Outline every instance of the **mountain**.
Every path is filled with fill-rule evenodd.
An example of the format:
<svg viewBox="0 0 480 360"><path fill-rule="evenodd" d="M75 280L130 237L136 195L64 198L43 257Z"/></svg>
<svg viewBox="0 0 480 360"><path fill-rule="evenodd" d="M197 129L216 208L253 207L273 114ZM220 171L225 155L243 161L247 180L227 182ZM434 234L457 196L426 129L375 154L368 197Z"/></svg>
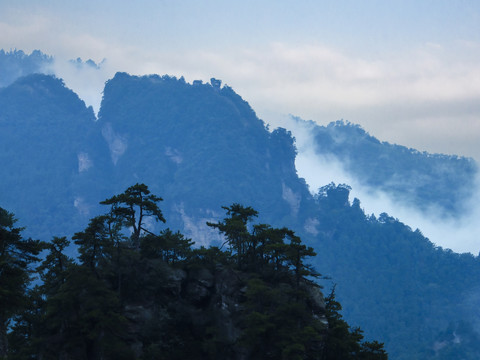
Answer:
<svg viewBox="0 0 480 360"><path fill-rule="evenodd" d="M362 185L373 191L381 191L389 194L397 203L412 206L424 212L432 211L441 216L459 217L467 210L465 206L476 187L475 183L478 167L473 159L451 155L437 154L431 154L402 146L380 141L368 133L358 125L340 120L322 127L311 121L306 122L296 117L297 123L308 128L314 139L315 152L321 156L335 159L340 162L347 172Z"/></svg>
<svg viewBox="0 0 480 360"><path fill-rule="evenodd" d="M85 106L75 93L64 86L62 80L44 74L33 74L19 79L9 86L0 90L0 165L2 169L2 205L17 215L28 228L27 234L46 239L55 234L71 234L88 220L89 211L88 207L90 196L97 204L103 185L96 180L99 175L106 176L105 172L111 167L108 156L108 150L96 125L93 110Z"/></svg>
<svg viewBox="0 0 480 360"><path fill-rule="evenodd" d="M316 196L312 196L305 181L297 175L295 167L296 150L293 136L285 129L269 130L244 100L230 88L213 79L210 84L195 82L191 84L169 76L132 76L119 72L105 86L101 109L96 122L91 110L57 78L41 75L24 77L0 91L1 165L6 175L1 180L0 206L12 211L30 231L47 240L53 235L71 235L85 227L88 218L101 212L98 202L138 182L143 182L164 199L161 206L170 227L181 231L199 244L221 244L221 237L206 225L205 221L216 222L222 215L221 207L237 202L261 212L258 222L292 229L318 253L312 263L319 272L332 280L320 280L328 288L335 282L337 299L342 303L345 317L350 324L363 327L367 337L384 342L392 359L435 359L441 356L442 347L438 346L457 323L465 323L474 334L480 321L477 310L479 290L480 260L470 254L457 254L435 246L418 231L385 214L375 217L364 214L359 199L349 200L349 186L329 184ZM442 160L419 153L419 162L434 167ZM363 132L354 126L344 126L346 131ZM153 230L162 226L153 222L147 225ZM445 351L461 351L454 347L444 346Z"/></svg>
<svg viewBox="0 0 480 360"><path fill-rule="evenodd" d="M464 320L475 327L479 319L475 309L479 292L477 279L480 269L479 258L469 254L458 254L435 246L418 230L414 231L409 227L384 213L378 217L365 215L361 209L361 203L357 198L350 204L347 199L349 189L342 186L336 187L331 185L325 191L326 195L318 198L321 211L315 218L318 232L315 248L317 252L314 265L333 278L333 282L337 283L338 297L342 303L345 317L353 325L362 326L368 334L385 342L390 355L395 359L435 359L434 346L437 337L455 322Z"/></svg>
<svg viewBox="0 0 480 360"><path fill-rule="evenodd" d="M52 66L53 64L53 57L47 55L38 50L34 50L31 54L27 54L20 50L13 50L6 52L2 49L0 49L0 87L4 87L9 85L14 82L17 78L35 73L42 73L53 74Z"/></svg>
<svg viewBox="0 0 480 360"><path fill-rule="evenodd" d="M229 87L221 87L213 79L211 84L188 84L183 80L165 76L132 77L126 74L118 74L106 84L98 121L110 146L114 170L115 190L119 191L130 184L141 181L149 184L155 193L164 194L167 218L186 230L187 235L199 234L206 230L205 220L195 221L189 219L206 219L217 216L221 206L237 202L254 205L258 211L267 214L269 221L275 219L274 224L291 222L291 214L298 213L301 199L312 202L303 180L298 178L295 171L295 150L292 136L285 129L277 129L271 133L267 131L263 122L258 119L248 104Z"/></svg>

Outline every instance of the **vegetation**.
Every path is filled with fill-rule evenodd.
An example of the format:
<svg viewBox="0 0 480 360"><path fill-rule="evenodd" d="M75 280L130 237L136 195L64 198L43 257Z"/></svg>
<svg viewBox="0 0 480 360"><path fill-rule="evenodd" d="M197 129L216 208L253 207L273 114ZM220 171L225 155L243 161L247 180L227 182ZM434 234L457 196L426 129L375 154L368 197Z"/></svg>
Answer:
<svg viewBox="0 0 480 360"><path fill-rule="evenodd" d="M72 238L78 247L79 259L69 258L64 252L70 241L55 236L48 244L20 238L20 229L13 227L13 216L1 208L1 243L3 250L0 264L2 333L0 357L6 359L235 359L240 357L247 359L388 359L382 344L375 342L363 342L360 329L350 329L339 313L341 307L332 294L326 299L326 304L315 280L319 275L305 260L315 255L313 249L303 244L293 231L285 228L277 229L265 224L249 224L258 213L251 208L236 204L224 208L227 216L222 222L208 224L224 234L226 248L192 248L193 242L168 229L155 234L148 229L147 216L164 221L159 205L161 198L151 194L146 185L137 184L101 203L111 208L106 214L93 218L85 230L77 233ZM48 252L40 265L36 256L43 247ZM31 281L34 272L42 279L34 285Z"/></svg>
<svg viewBox="0 0 480 360"><path fill-rule="evenodd" d="M331 184L322 188L317 198L321 211L317 215L318 222L316 229L322 242L321 250L312 262L317 267L321 266L326 275L334 276L338 297L344 308L344 316L351 323L367 330L368 335L385 342L390 356L396 359L436 359L433 350L440 334L446 331L452 322L464 321L474 327L478 320L476 308L478 304L478 277L480 273L480 259L470 254L457 254L436 246L425 238L418 229L414 231L409 227L385 213L375 216L365 216L358 198L349 203L349 186ZM457 351L468 344L460 340ZM367 294L368 298L358 299L359 294ZM469 272L473 276L461 276ZM336 254L334 259L329 254Z"/></svg>
<svg viewBox="0 0 480 360"><path fill-rule="evenodd" d="M216 264L247 274L255 267L268 269L262 261L251 262L264 248L247 243L238 248L224 241L220 225L232 225L223 218L221 204L248 204L261 214L261 222L271 226L257 228L247 220L248 233L282 237L285 244L296 243L285 227L318 254L307 261L333 280L318 278L318 282L327 288L336 282L335 297L342 305L344 318L350 325L363 327L367 341L380 340L393 360L434 359L444 351L475 354L475 348L468 346L480 321L478 310L480 265L478 256L458 254L435 245L420 232L385 214L377 217L365 214L358 199L350 200L348 186L329 184L316 196L311 195L305 182L295 171L295 140L286 129L269 130L246 102L229 87L212 84L188 83L170 76L132 76L119 72L105 86L102 105L97 122L94 113L62 81L51 76L32 74L0 89L0 166L2 170L0 204L18 217L17 227L27 226L22 235L48 241L60 234L68 236L69 244L59 238L54 247L70 260L57 260L67 268L74 257L74 269L79 264L78 247L96 240L102 251L80 253L86 260L93 259L91 266L119 297L125 318L148 318L145 304L126 299L128 294L150 291L155 278L163 274L165 281L152 298L168 295L211 307L211 318L202 325L218 330L220 321L212 301L223 302L208 290L203 301L193 295L217 278L236 284L237 275L219 270ZM455 203L458 196L473 191L470 175L474 172L473 162L463 158L431 155L376 141L357 126L334 124L327 130L331 136L316 139L318 144L331 149L329 140L343 140L346 153L353 153L365 169L360 174L376 177L380 184L392 184L390 174L400 172L399 195L422 194L414 205ZM111 202L108 214L98 201L120 193L140 179L149 184L151 192L166 195L162 203L162 215L172 230L164 229L163 221L154 215L145 217L141 239L133 245L126 223L120 224ZM182 302L172 308L159 307L151 311L159 317L181 319L188 325L196 313ZM154 328L158 338L150 338L151 354L163 335L172 333L166 322L151 321L146 328ZM455 343L445 343L459 322L474 332ZM232 325L217 332L198 332L212 339L211 348L215 348L216 339L236 327ZM151 285L136 288L134 280L141 275L148 277ZM196 240L195 259L191 258L189 238ZM198 333L186 332L176 336L198 338ZM240 299L224 305L233 312ZM129 209L128 203L118 201L118 208ZM40 304L43 298L32 295L31 300ZM431 169L436 176L428 177L424 169ZM187 269L182 267L186 259L193 261ZM151 264L162 263L162 272ZM423 186L408 180L417 178ZM64 292L82 291L71 287ZM207 227L206 221L220 226ZM241 278L242 285L251 280Z"/></svg>
<svg viewBox="0 0 480 360"><path fill-rule="evenodd" d="M7 350L7 332L13 318L16 314L27 306L28 301L27 290L27 286L31 279L32 270L31 265L40 259L36 257L42 249L43 244L39 241L28 239L23 239L20 234L22 229L14 227L15 220L13 215L0 207L0 355L5 354Z"/></svg>
<svg viewBox="0 0 480 360"><path fill-rule="evenodd" d="M402 146L380 141L368 133L358 125L342 120L330 123L326 126L320 126L312 122L307 122L297 119L301 123L310 127L315 140L315 150L319 155L337 158L349 173L362 184L377 191L381 190L387 193L398 201L425 211L430 211L434 208L441 215L457 217L466 210L465 205L475 185L475 180L478 168L474 160L470 158L439 154L431 154Z"/></svg>
<svg viewBox="0 0 480 360"><path fill-rule="evenodd" d="M28 223L27 234L46 240L57 234L72 234L88 222L89 202L104 197L105 187L98 180L98 176L104 176L110 168L108 153L102 156L101 149L108 150L94 121L95 117L92 109L86 108L84 102L72 91L66 88L62 80L41 74L32 74L17 81L5 89L0 89L0 164L4 170L1 182L4 187L13 190L2 192L2 205L15 213L21 220ZM99 166L95 174L90 170L93 165Z"/></svg>

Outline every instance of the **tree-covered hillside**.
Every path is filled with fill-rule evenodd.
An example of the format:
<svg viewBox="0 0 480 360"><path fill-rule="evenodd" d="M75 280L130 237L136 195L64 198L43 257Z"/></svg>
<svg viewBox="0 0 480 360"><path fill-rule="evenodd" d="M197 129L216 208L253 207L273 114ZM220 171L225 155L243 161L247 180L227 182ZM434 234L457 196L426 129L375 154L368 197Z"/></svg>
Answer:
<svg viewBox="0 0 480 360"><path fill-rule="evenodd" d="M61 80L48 75L34 74L18 80L6 88L0 90L0 166L2 170L1 184L3 188L1 199L2 205L14 211L28 226L28 231L44 239L49 238L54 234L70 233L87 221L89 214L89 200L98 198L107 184L103 180L99 182L98 176L105 180L111 166L108 156L108 150L96 125L93 110L85 105L74 92L66 88Z"/></svg>
<svg viewBox="0 0 480 360"><path fill-rule="evenodd" d="M473 329L480 323L480 317L477 310L479 289L480 259L470 254L459 254L434 246L418 229L414 231L409 227L384 213L378 217L365 215L357 198L351 204L348 200L349 187L343 185L337 186L330 184L322 189L317 199L319 210L311 222L315 223L317 256L312 264L328 270L337 286L340 301L344 304L345 315L352 323L366 328L371 336L384 340L390 353L394 359L437 359L436 345L439 335L462 320ZM458 338L459 343L467 348L471 346L466 339ZM465 359L473 359L479 355L478 349L472 348L476 350ZM474 331L468 336L477 336Z"/></svg>
<svg viewBox="0 0 480 360"><path fill-rule="evenodd" d="M327 185L316 197L311 195L304 180L298 177L295 167L295 141L287 130L278 128L271 133L246 102L230 88L213 79L210 84L190 83L168 76L135 76L119 73L106 84L98 121L82 101L58 79L40 74L20 79L0 92L0 158L2 170L0 205L15 213L31 235L47 241L54 236L70 236L85 228L89 219L101 213L97 203L137 182L147 183L153 192L163 196L162 212L172 228L177 229L200 245L222 245L222 236L205 222L218 223L223 217L221 206L236 203L251 206L262 215L261 221L276 228L289 227L318 253L312 263L325 275L331 278L326 285L336 284L336 297L342 304L346 320L353 325L361 326L367 335L384 343L392 359L440 359L443 351L473 354L469 341L448 342L453 329L460 325L466 339L475 339L475 329L480 320L477 313L480 267L479 257L460 255L436 247L419 232L384 214L377 219L364 213L359 200L350 200L348 186ZM426 156L420 163L435 168L441 160ZM161 224L150 221L146 229L157 234Z"/></svg>
<svg viewBox="0 0 480 360"><path fill-rule="evenodd" d="M152 76L136 77L120 73L106 83L98 124L102 127L102 132L110 145L112 160L115 165L111 183L118 192L130 183L140 180L150 183L153 191L169 195L165 204L167 213L174 223L185 226L189 218L218 217L218 209L224 204L238 202L251 204L277 223L290 223L292 214L300 212L300 202L309 197L305 182L297 177L294 164L295 150L292 136L285 129L278 129L270 133L248 104L229 87L221 87L212 78L212 84L188 84L184 80L165 76ZM207 229L202 221L186 229L188 235Z"/></svg>
<svg viewBox="0 0 480 360"><path fill-rule="evenodd" d="M307 126L315 139L315 150L319 155L333 157L339 160L347 172L361 184L368 187L373 191L382 191L387 193L398 202L410 205L424 211L434 211L436 215L440 215L456 217L461 216L467 209L466 205L476 189L476 177L478 169L477 165L473 159L469 158L440 154L431 154L402 146L380 141L359 126L342 120L333 122L326 126L320 126L311 121L307 122L297 118L297 122L303 126Z"/></svg>
<svg viewBox="0 0 480 360"><path fill-rule="evenodd" d="M387 360L382 343L363 341L361 329L351 329L339 313L341 307L332 293L325 299L314 279L320 275L305 262L307 258L315 255L313 249L304 245L294 232L286 228L274 228L266 224L250 225L258 214L254 209L237 204L226 207L226 218L210 225L225 236L225 247L192 248L193 241L167 228L157 233L149 231L147 219L165 222L160 206L161 198L151 193L145 184L137 184L101 203L110 207L105 214L92 218L86 228L71 237L81 253L77 262L64 253L70 241L64 237L54 237L50 243L23 239L12 215L0 207L0 268L0 358L7 360L46 359L156 359L237 359L333 360L340 359L363 360ZM39 267L37 254L44 248L48 253ZM34 273L43 281L33 288L30 282Z"/></svg>

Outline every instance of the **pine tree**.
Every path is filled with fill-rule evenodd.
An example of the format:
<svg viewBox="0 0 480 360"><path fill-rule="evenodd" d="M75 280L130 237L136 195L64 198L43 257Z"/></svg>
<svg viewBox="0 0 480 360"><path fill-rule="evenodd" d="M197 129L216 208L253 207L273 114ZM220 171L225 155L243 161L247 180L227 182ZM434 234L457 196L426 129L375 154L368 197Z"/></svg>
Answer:
<svg viewBox="0 0 480 360"><path fill-rule="evenodd" d="M249 243L251 235L248 230L247 224L254 217L258 216L258 212L250 207L245 207L239 204L232 204L230 207L221 207L227 211L227 217L223 221L216 223L207 222L207 225L211 227L216 228L227 237L226 242L230 248L236 255L238 268L242 267L243 261L248 251Z"/></svg>
<svg viewBox="0 0 480 360"><path fill-rule="evenodd" d="M44 247L44 243L38 240L27 239L23 239L21 235L22 228L13 227L16 221L13 214L0 207L0 358L6 355L8 351L8 347L7 332L13 318L29 306L28 288L34 271L34 264L40 260L37 256Z"/></svg>
<svg viewBox="0 0 480 360"><path fill-rule="evenodd" d="M142 233L151 233L146 227L144 222L146 217L152 217L156 221L166 222L158 205L163 199L152 194L146 185L137 183L126 190L121 194L114 196L101 202L101 204L107 205L111 205L111 214L121 220L123 225L127 227L131 227L133 231L131 238L135 249L139 251L140 245L140 237Z"/></svg>

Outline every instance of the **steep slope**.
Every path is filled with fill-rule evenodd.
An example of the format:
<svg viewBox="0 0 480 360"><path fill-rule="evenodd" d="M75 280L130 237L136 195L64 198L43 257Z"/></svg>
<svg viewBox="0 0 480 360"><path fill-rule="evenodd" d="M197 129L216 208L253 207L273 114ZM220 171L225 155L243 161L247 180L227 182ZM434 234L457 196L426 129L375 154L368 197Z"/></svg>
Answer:
<svg viewBox="0 0 480 360"><path fill-rule="evenodd" d="M383 191L387 193L398 202L415 207L424 211L433 211L439 215L445 215L455 217L460 216L466 209L465 205L475 187L475 182L478 168L474 160L470 158L439 154L431 154L402 146L380 141L368 133L358 125L342 121L333 122L326 126L320 126L312 122L306 122L297 118L298 123L309 128L315 140L315 150L319 155L337 158L348 173L361 184L375 191Z"/></svg>
<svg viewBox="0 0 480 360"><path fill-rule="evenodd" d="M310 223L315 223L317 256L314 265L332 278L332 282L337 284L338 297L343 306L345 316L349 322L365 329L368 335L384 341L392 359L435 359L436 338L459 320L476 327L480 319L476 309L478 299L480 268L480 259L469 254L458 254L436 247L417 230L412 229L384 213L377 218L365 215L357 198L351 204L348 200L348 187L329 185L318 199L319 210Z"/></svg>
<svg viewBox="0 0 480 360"><path fill-rule="evenodd" d="M97 204L101 184L95 184L95 177L102 173L100 169L110 166L108 161L102 160L102 152L108 154L100 136L96 134L93 112L91 108L87 109L77 95L65 87L62 81L51 76L36 74L19 79L7 88L0 90L0 166L2 170L2 191L0 197L0 203L12 211L28 225L27 234L48 239L54 234L71 233L73 229L86 221L90 215L89 204ZM89 203L89 197L96 200ZM98 172L94 176L93 169Z"/></svg>

